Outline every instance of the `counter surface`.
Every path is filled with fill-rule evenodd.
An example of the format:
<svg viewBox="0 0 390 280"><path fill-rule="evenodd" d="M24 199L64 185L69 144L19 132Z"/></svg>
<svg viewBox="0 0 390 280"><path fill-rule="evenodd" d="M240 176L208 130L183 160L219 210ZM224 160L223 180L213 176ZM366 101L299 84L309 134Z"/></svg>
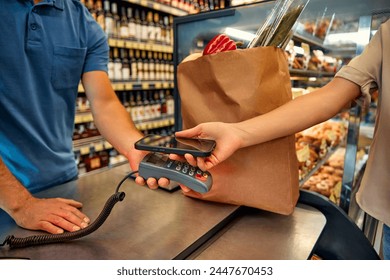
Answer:
<svg viewBox="0 0 390 280"><path fill-rule="evenodd" d="M244 210L237 206L202 201L186 197L179 191L170 192L162 189L153 190L137 185L131 180L127 180L120 189L126 193L125 200L117 203L104 224L97 230L88 236L68 242L15 249L0 246L0 258L55 259L65 260L70 259L110 259L114 260L125 259L181 259L186 258L211 259L307 259L325 223L325 218L320 212L310 207L298 205L292 216L284 216L254 209ZM84 203L83 210L93 221L99 214L108 198L113 194L118 183L129 171L127 164L103 172L86 176L79 179L37 194L40 197L63 197L75 199ZM0 215L0 244L9 235L24 237L41 233L20 228L3 211Z"/></svg>

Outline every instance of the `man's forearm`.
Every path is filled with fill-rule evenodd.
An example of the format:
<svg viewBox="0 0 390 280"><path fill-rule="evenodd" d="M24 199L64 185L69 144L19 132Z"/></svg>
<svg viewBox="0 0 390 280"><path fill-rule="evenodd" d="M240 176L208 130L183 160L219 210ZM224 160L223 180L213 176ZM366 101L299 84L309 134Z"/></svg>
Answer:
<svg viewBox="0 0 390 280"><path fill-rule="evenodd" d="M142 135L136 128L128 113L120 102L111 86L110 82L106 73L101 71L92 71L84 74L82 80L87 96L90 101L95 124L104 138L108 141L121 153L125 155L133 148L133 143L141 137Z"/></svg>
<svg viewBox="0 0 390 280"><path fill-rule="evenodd" d="M143 135L136 128L130 117L128 113L124 108L119 102L112 101L110 104L106 104L99 109L99 113L94 116L95 123L99 130L106 140L110 142L120 153L125 154L133 147L133 143L139 139Z"/></svg>
<svg viewBox="0 0 390 280"><path fill-rule="evenodd" d="M11 215L20 208L31 195L28 191L15 177L4 163L0 156L0 208L2 209Z"/></svg>

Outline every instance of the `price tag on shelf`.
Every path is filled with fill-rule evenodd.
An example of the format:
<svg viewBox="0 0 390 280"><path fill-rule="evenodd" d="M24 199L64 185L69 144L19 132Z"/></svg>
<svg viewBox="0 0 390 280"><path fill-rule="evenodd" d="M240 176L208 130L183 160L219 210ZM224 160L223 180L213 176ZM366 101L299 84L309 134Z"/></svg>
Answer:
<svg viewBox="0 0 390 280"><path fill-rule="evenodd" d="M105 141L104 144L105 149L110 149L114 146L110 145L112 144L107 141Z"/></svg>
<svg viewBox="0 0 390 280"><path fill-rule="evenodd" d="M130 49L134 48L134 43L131 41L125 41L125 47L128 48L132 48Z"/></svg>
<svg viewBox="0 0 390 280"><path fill-rule="evenodd" d="M77 114L75 116L75 124L83 123L82 122L82 116Z"/></svg>
<svg viewBox="0 0 390 280"><path fill-rule="evenodd" d="M123 40L117 40L117 47L123 48L125 45L125 41Z"/></svg>
<svg viewBox="0 0 390 280"><path fill-rule="evenodd" d="M117 40L110 38L109 37L108 42L109 46L115 47L117 44Z"/></svg>
<svg viewBox="0 0 390 280"><path fill-rule="evenodd" d="M168 82L164 82L163 84L163 88L169 88L169 83Z"/></svg>
<svg viewBox="0 0 390 280"><path fill-rule="evenodd" d="M78 86L78 92L84 92L84 89L82 84L80 83Z"/></svg>
<svg viewBox="0 0 390 280"><path fill-rule="evenodd" d="M90 150L90 147L88 146L82 146L80 149L80 153L81 155L85 155L89 154Z"/></svg>
<svg viewBox="0 0 390 280"><path fill-rule="evenodd" d="M132 90L133 88L133 84L131 83L125 83L125 90Z"/></svg>
<svg viewBox="0 0 390 280"><path fill-rule="evenodd" d="M94 146L95 151L100 151L104 150L104 146L103 142L99 142L101 143L95 143Z"/></svg>
<svg viewBox="0 0 390 280"><path fill-rule="evenodd" d="M82 122L92 122L93 120L93 115L91 114L85 114L83 115L82 116Z"/></svg>
<svg viewBox="0 0 390 280"><path fill-rule="evenodd" d="M155 89L161 89L162 88L162 84L160 82L156 82L155 85Z"/></svg>
<svg viewBox="0 0 390 280"><path fill-rule="evenodd" d="M125 84L123 83L117 83L113 84L113 86L114 90L119 91L124 90L125 88Z"/></svg>
<svg viewBox="0 0 390 280"><path fill-rule="evenodd" d="M147 128L145 123L139 123L141 124L137 124L136 127L138 130L146 130Z"/></svg>
<svg viewBox="0 0 390 280"><path fill-rule="evenodd" d="M145 83L147 82L143 83L142 84L142 89L146 90L150 88L150 87L149 83Z"/></svg>

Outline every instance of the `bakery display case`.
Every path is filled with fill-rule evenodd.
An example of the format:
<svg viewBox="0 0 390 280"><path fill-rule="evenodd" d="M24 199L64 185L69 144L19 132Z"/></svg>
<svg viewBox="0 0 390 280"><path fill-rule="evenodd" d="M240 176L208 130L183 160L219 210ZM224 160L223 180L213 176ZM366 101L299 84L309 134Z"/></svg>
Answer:
<svg viewBox="0 0 390 280"><path fill-rule="evenodd" d="M384 0L362 1L310 0L293 28L293 36L285 48L286 60L290 68L291 84L294 96L309 94L313 90L328 83L339 69L362 51L380 24L387 19L386 11L390 10L390 2ZM341 113L330 121L297 135L297 154L301 161L301 184L304 188L314 190L326 196L336 203L347 213L351 212L351 208L356 207L353 196L359 171L356 166L365 166L359 161L365 159L367 155L362 155L362 151L369 151L369 141L363 147L359 146L359 129L366 119L371 119L368 130L372 130L375 111L375 103L371 107L371 116L367 117L363 115L359 104L354 104L351 109ZM211 39L218 34L224 33L238 43L238 48L246 48L258 29L263 24L275 5L276 1L261 1L261 2L233 7L228 9L175 18L173 25L174 33L174 59L175 74L179 63L190 54L202 52L204 48ZM175 77L175 131L182 129L180 100L177 88L177 82ZM309 186L311 182L315 187ZM323 174L317 174L323 170Z"/></svg>

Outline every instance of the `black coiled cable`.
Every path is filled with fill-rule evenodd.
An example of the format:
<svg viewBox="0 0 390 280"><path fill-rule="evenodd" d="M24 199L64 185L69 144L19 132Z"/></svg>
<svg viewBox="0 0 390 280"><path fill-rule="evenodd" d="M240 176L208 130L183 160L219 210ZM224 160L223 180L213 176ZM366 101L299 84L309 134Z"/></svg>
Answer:
<svg viewBox="0 0 390 280"><path fill-rule="evenodd" d="M105 221L111 212L116 203L123 200L125 196L125 192L119 192L119 188L123 183L125 181L138 171L135 171L130 173L121 180L116 189L116 192L108 199L103 208L101 212L94 222L85 228L74 232L67 232L60 234L52 234L36 235L23 238L17 238L12 235L6 237L5 241L0 245L2 246L7 245L11 248L21 248L31 246L47 244L62 242L73 240L83 237L90 234L98 229Z"/></svg>

